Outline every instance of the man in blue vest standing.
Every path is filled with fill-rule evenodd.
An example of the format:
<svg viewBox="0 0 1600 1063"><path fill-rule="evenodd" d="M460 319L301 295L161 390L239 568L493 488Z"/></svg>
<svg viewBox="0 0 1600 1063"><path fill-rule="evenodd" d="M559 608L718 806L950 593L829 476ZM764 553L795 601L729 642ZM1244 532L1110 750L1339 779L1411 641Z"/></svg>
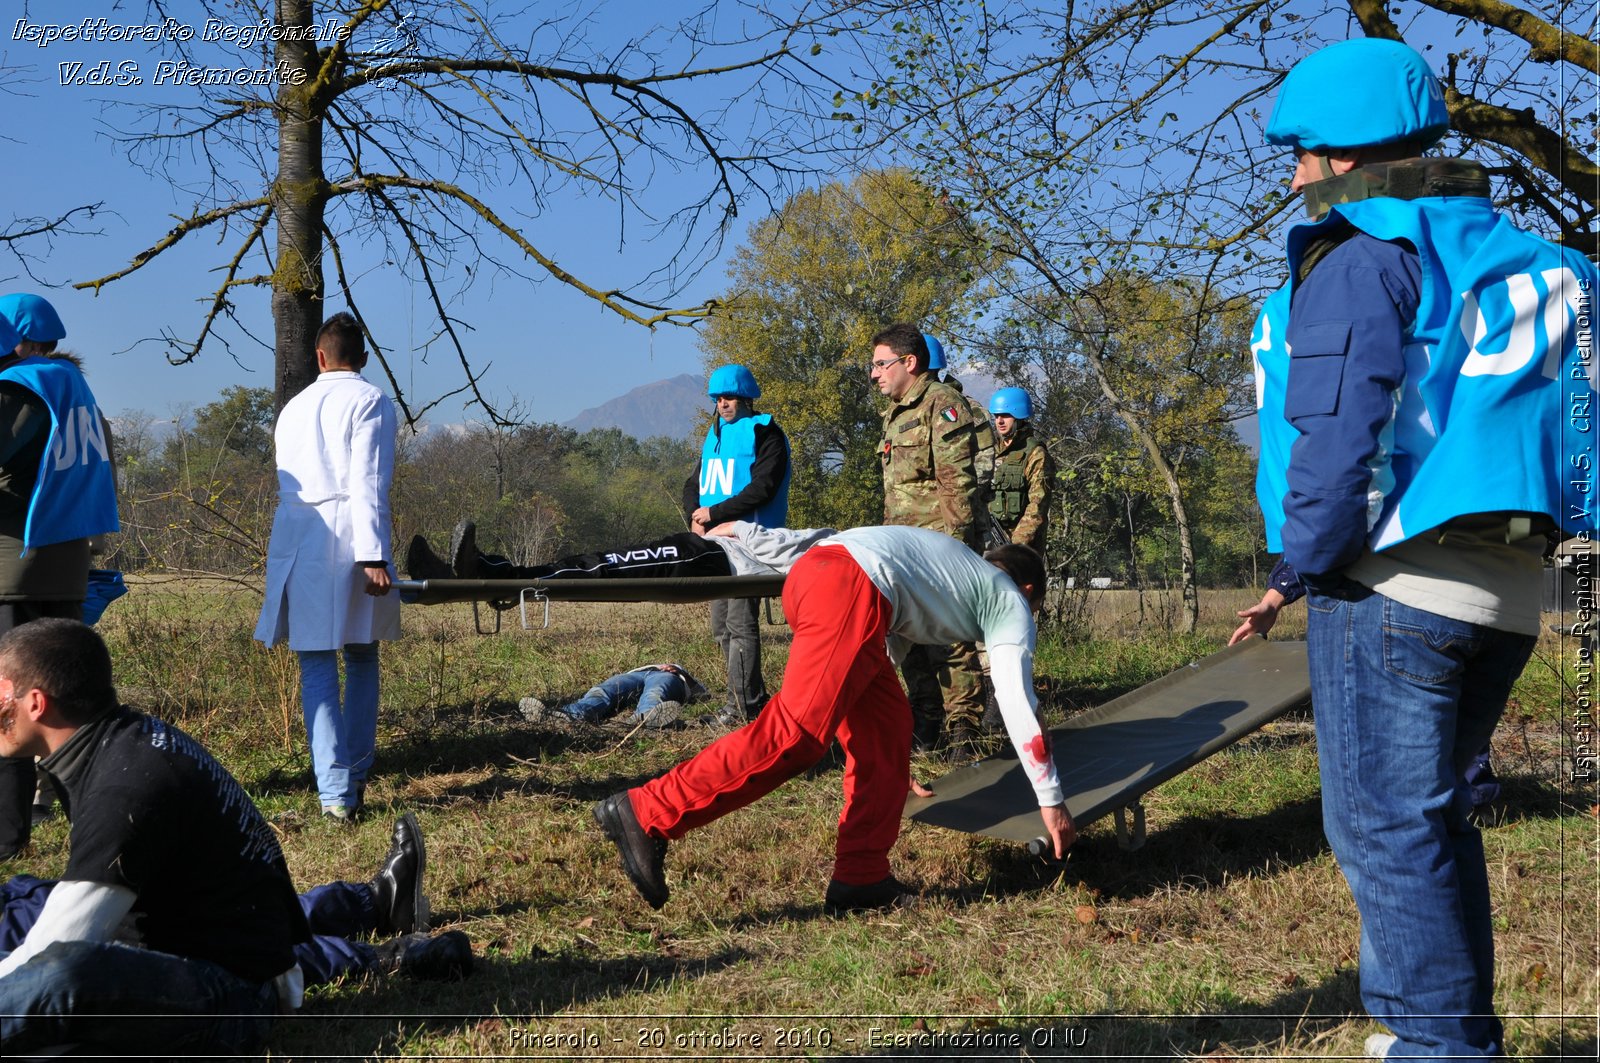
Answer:
<svg viewBox="0 0 1600 1063"><path fill-rule="evenodd" d="M1364 1005L1388 1030L1367 1039L1369 1057L1467 1058L1504 1055L1502 1025L1494 1014L1491 903L1485 856L1461 770L1490 735L1539 632L1540 558L1548 531L1594 534L1594 426L1568 412L1592 403L1592 300L1600 275L1584 257L1520 230L1491 207L1487 175L1475 162L1418 158L1449 126L1440 85L1419 54L1397 41L1366 39L1338 43L1299 62L1284 80L1265 136L1295 151L1294 189L1304 194L1311 220L1289 230L1287 308L1277 299L1256 334L1260 358L1287 367L1276 395L1271 373L1264 389L1261 502L1270 519L1280 513L1284 563L1308 597L1308 643L1326 832L1360 911L1360 979Z"/></svg>
<svg viewBox="0 0 1600 1063"><path fill-rule="evenodd" d="M67 331L52 304L37 295L17 293L0 297L0 634L43 617L81 618L90 567L90 537L119 530L111 442L106 424L74 356L55 352ZM35 778L32 757L0 758L0 860L13 855L29 842Z"/></svg>
<svg viewBox="0 0 1600 1063"><path fill-rule="evenodd" d="M756 414L752 404L762 393L753 374L743 365L720 366L708 378L708 394L715 402L717 415L704 441L698 473L685 484L684 507L692 532L703 535L719 524L740 519L772 528L786 527L790 468L788 440L769 414ZM730 703L718 714L723 723L736 727L753 718L769 698L760 665L759 598L713 601L711 609L713 633L727 660Z"/></svg>

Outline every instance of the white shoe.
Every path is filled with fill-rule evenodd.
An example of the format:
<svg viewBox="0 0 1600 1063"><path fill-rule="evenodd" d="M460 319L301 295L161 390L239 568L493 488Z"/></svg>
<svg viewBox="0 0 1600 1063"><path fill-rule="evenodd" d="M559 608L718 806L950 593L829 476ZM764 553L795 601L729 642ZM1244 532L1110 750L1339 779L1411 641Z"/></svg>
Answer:
<svg viewBox="0 0 1600 1063"><path fill-rule="evenodd" d="M548 711L544 703L539 698L528 696L519 700L519 710L526 723L539 723L547 717Z"/></svg>
<svg viewBox="0 0 1600 1063"><path fill-rule="evenodd" d="M1389 1051L1397 1041L1397 1037L1393 1034L1383 1033L1374 1033L1367 1038L1365 1044L1365 1054L1369 1059L1381 1060L1389 1058Z"/></svg>

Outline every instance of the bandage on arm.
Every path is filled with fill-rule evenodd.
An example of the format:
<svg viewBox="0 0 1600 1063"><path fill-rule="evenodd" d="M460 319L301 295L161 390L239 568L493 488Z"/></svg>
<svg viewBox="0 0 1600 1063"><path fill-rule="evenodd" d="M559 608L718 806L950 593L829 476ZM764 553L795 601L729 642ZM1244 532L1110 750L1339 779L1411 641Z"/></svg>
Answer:
<svg viewBox="0 0 1600 1063"><path fill-rule="evenodd" d="M987 646L996 697L1005 726L1040 806L1045 807L1063 804L1064 797L1058 773L1051 752L1048 736L1044 734L1037 713L1037 702L1032 689L1032 655L1024 646L1012 644L991 645Z"/></svg>

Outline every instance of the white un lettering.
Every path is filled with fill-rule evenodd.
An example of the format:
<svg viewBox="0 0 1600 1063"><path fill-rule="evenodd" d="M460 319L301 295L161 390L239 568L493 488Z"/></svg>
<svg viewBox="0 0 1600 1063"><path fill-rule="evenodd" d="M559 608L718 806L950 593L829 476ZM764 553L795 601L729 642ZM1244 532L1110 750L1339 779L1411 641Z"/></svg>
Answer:
<svg viewBox="0 0 1600 1063"><path fill-rule="evenodd" d="M729 495L733 493L734 459L713 459L704 461L700 483L700 491L702 495Z"/></svg>
<svg viewBox="0 0 1600 1063"><path fill-rule="evenodd" d="M58 471L66 469L75 464L89 465L92 451L100 461L109 461L109 454L99 413L95 407L79 406L69 410L53 442L54 468Z"/></svg>
<svg viewBox="0 0 1600 1063"><path fill-rule="evenodd" d="M1460 328L1471 347L1461 369L1462 376L1497 376L1518 373L1542 353L1544 357L1541 373L1550 380L1559 378L1561 354L1569 347L1568 334L1578 315L1579 284L1569 267L1556 267L1537 274L1545 289L1542 297L1530 273L1512 275L1484 289L1485 300L1481 304L1475 292L1464 292ZM1485 351L1481 347L1491 334L1505 337L1506 345L1501 351ZM1534 323L1542 318L1542 338Z"/></svg>

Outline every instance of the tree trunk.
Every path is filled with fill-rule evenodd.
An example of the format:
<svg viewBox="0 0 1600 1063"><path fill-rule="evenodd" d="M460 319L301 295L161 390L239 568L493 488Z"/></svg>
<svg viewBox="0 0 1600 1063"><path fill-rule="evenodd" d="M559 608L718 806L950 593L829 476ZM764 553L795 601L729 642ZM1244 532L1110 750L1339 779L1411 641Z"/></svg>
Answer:
<svg viewBox="0 0 1600 1063"><path fill-rule="evenodd" d="M1183 633L1193 633L1198 622L1198 595L1196 581L1196 566L1191 525L1186 511L1182 486L1173 467L1162 452L1158 441L1136 414L1127 407L1111 384L1102 361L1097 355L1089 354L1087 358L1101 390L1113 407L1114 411L1144 448L1152 464L1166 488L1171 502L1180 543L1180 583L1183 606L1181 628ZM1132 530L1132 519L1129 511L1130 535Z"/></svg>
<svg viewBox="0 0 1600 1063"><path fill-rule="evenodd" d="M1187 634L1194 633L1198 622L1197 568L1191 523L1187 514L1181 486L1170 466L1164 466L1161 471L1166 481L1178 533L1180 553L1181 592L1183 605L1181 631Z"/></svg>
<svg viewBox="0 0 1600 1063"><path fill-rule="evenodd" d="M313 111L311 90L319 68L315 41L281 40L276 50L279 74L303 70L304 82L293 85L294 75L285 76L278 90L279 170L270 192L277 228L277 263L273 274L271 302L275 326L275 401L279 410L316 377L315 337L323 316L323 211L328 195L323 169L321 115ZM313 22L313 0L278 0L278 24L309 29Z"/></svg>

